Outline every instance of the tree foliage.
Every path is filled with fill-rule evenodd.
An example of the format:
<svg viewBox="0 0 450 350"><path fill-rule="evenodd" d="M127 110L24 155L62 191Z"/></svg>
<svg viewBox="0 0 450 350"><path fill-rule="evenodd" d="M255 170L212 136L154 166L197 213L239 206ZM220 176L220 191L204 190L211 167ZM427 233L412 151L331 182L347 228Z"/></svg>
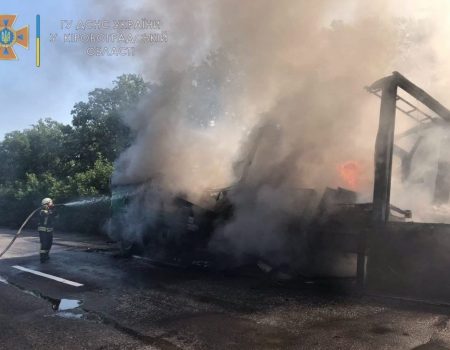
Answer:
<svg viewBox="0 0 450 350"><path fill-rule="evenodd" d="M16 225L22 221L29 211L38 206L42 198L49 196L60 202L91 196L108 195L110 178L113 170L113 162L117 157L130 143L133 137L128 128L123 122L123 116L127 113L131 113L141 98L149 92L149 86L139 75L127 74L118 77L113 83L113 88L97 88L89 93L87 102L79 102L74 105L71 124L66 125L51 119L40 120L28 129L8 133L0 143L0 221L0 225Z"/></svg>

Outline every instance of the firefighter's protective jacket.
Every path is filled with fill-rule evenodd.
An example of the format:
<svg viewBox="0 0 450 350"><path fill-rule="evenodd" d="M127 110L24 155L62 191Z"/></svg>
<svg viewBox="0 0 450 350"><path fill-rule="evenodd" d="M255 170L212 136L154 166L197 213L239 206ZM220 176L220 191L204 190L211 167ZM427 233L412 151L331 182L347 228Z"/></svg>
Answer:
<svg viewBox="0 0 450 350"><path fill-rule="evenodd" d="M57 215L56 211L52 207L52 209L44 207L44 208L40 210L39 214L39 218L38 231L41 232L53 232L54 219L55 219Z"/></svg>

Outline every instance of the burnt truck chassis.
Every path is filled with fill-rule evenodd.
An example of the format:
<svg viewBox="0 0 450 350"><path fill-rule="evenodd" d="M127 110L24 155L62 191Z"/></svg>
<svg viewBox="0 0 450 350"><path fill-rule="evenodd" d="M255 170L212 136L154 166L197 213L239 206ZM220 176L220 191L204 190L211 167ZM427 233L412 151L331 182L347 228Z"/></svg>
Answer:
<svg viewBox="0 0 450 350"><path fill-rule="evenodd" d="M186 199L183 194L165 194L164 199L150 190L159 185L157 181L151 179L144 182L135 184L111 184L112 191L111 202L111 225L109 232L111 238L119 242L122 256L127 257L134 255L144 255L158 263L168 264L189 265L194 261L205 263L214 260L214 256L209 252L208 245L216 226L221 224L228 219L231 214L232 208L226 197L228 188L205 191L201 203L194 203ZM152 197L153 206L145 202Z"/></svg>
<svg viewBox="0 0 450 350"><path fill-rule="evenodd" d="M444 126L450 122L450 111L427 93L397 72L385 77L366 87L367 91L381 98L379 125L375 146L375 167L373 197L373 203L356 203L355 196L345 189L330 190L326 191L319 206L303 229L306 233L307 251L312 258L318 252L328 251L334 254L352 254L357 256L355 277L360 288L372 293L395 295L426 299L450 300L450 274L446 272L450 267L450 225L444 224L418 223L411 222L411 211L398 209L390 203L390 196L393 155L399 155L402 159L403 177L407 178L411 163L411 159L420 141L416 142L411 152L407 153L394 144L395 121L397 110L414 119L418 125L396 137L403 137L420 132L435 125ZM208 252L208 242L214 228L230 219L233 214L232 204L227 200L227 192L233 189L228 188L213 191L209 194L215 203L211 206L203 207L179 198L174 198L175 212L186 212L178 219L177 224L189 227L183 234L186 238L178 242L175 252L185 251L188 245L192 251L187 260L194 258L214 259ZM438 166L435 196L442 203L448 202L450 191L450 164L444 158L441 163L446 166ZM434 112L436 117L431 116L397 94L399 88ZM258 143L256 139L255 147L251 151L241 179L237 186L244 182ZM402 108L396 104L400 100L410 108ZM156 246L168 243L165 237L163 241L156 242ZM328 194L335 199L326 203ZM316 195L315 190L309 190L308 195ZM260 128L258 136L262 135L264 128ZM179 244L187 241L192 242L187 245ZM188 229L191 224L197 228ZM152 231L165 231L159 228ZM296 232L298 236L305 232ZM197 237L193 245L193 236Z"/></svg>
<svg viewBox="0 0 450 350"><path fill-rule="evenodd" d="M316 238L326 247L328 242L340 240L344 251L357 253L357 280L360 287L371 293L409 297L417 299L430 299L442 301L450 301L450 275L448 271L450 267L450 224L416 223L406 220L393 220L392 211L400 212L406 218L412 217L410 211L401 211L390 203L391 182L393 157L396 146L394 142L395 119L397 110L414 119L418 125L399 136L401 137L422 131L433 126L445 127L450 121L450 111L427 93L396 71L392 75L385 77L366 87L367 91L381 98L379 125L375 146L374 163L375 167L373 197L373 203L369 203L367 222L351 227L347 224L338 239L332 229L321 230ZM450 187L450 173L448 165L449 159L440 159L438 167L438 174L436 178L435 201L442 204L448 202ZM415 106L397 94L399 87L438 116L434 117ZM406 110L397 105L398 100L404 102L411 108Z"/></svg>

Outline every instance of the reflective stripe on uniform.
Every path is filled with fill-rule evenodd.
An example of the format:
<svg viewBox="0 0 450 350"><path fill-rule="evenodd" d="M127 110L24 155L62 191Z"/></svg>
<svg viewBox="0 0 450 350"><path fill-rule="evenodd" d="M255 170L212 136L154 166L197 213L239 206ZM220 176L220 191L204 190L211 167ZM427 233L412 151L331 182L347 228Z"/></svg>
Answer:
<svg viewBox="0 0 450 350"><path fill-rule="evenodd" d="M47 253L50 251L48 250L40 250L40 253Z"/></svg>
<svg viewBox="0 0 450 350"><path fill-rule="evenodd" d="M53 232L53 228L49 228L44 226L39 226L38 229L39 232Z"/></svg>

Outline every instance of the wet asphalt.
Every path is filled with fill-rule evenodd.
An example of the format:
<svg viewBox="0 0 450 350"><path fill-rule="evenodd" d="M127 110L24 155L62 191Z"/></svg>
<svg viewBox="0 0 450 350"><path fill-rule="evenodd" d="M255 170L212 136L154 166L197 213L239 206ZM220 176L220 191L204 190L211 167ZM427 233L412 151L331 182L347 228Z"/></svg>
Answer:
<svg viewBox="0 0 450 350"><path fill-rule="evenodd" d="M345 281L344 287L335 281L276 281L257 271L228 273L207 271L197 268L178 268L163 266L140 258L118 259L116 246L99 237L57 233L50 261L41 265L38 258L38 239L33 232L27 232L0 261L0 349L450 349L450 307L355 294L350 281ZM74 282L83 286L75 286L20 270L17 266ZM0 247L6 245L13 231L0 230Z"/></svg>

